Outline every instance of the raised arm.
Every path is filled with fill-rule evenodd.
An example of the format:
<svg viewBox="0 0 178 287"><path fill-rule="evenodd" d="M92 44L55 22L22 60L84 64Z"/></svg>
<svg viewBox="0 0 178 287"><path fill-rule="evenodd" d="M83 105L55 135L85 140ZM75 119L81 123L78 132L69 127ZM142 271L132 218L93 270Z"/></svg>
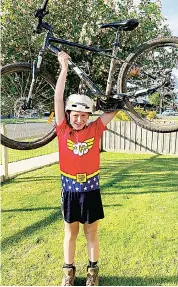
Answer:
<svg viewBox="0 0 178 287"><path fill-rule="evenodd" d="M119 111L112 111L114 112L107 113L103 113L100 117L102 122L103 122L104 126L106 126L114 117L117 113Z"/></svg>
<svg viewBox="0 0 178 287"><path fill-rule="evenodd" d="M68 60L70 57L68 54L62 51L63 52L59 52L58 56L58 60L60 64L61 68L61 69L56 85L54 97L54 108L55 112L56 124L58 125L63 121L65 117L64 102L64 97L63 99L65 86L67 76L68 66Z"/></svg>

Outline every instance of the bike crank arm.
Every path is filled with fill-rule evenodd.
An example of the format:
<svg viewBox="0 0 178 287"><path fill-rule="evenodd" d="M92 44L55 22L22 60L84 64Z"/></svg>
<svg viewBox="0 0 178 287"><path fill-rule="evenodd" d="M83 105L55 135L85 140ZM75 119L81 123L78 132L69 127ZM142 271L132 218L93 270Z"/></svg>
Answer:
<svg viewBox="0 0 178 287"><path fill-rule="evenodd" d="M146 96L148 96L154 94L158 90L163 87L165 86L166 82L165 80L163 83L153 88L143 89L139 91L137 91L134 95L130 96L132 99L133 97L136 98ZM129 93L128 96L129 97Z"/></svg>

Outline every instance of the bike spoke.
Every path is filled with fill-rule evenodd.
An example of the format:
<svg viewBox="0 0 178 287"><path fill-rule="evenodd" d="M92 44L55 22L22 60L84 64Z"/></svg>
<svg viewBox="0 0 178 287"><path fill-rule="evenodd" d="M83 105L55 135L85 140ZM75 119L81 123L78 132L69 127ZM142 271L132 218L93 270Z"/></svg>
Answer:
<svg viewBox="0 0 178 287"><path fill-rule="evenodd" d="M2 121L6 123L7 130L7 134L8 138L14 139L21 142L32 141L36 141L38 138L43 137L53 130L55 124L53 119L51 123L48 123L48 117L45 117L45 112L51 113L53 110L53 105L54 89L52 85L49 81L39 74L38 76L36 85L32 93L32 97L31 102L28 102L29 97L29 93L32 77L32 73L31 69L19 68L18 65L16 70L12 71L2 74L2 107L1 111L4 118Z"/></svg>
<svg viewBox="0 0 178 287"><path fill-rule="evenodd" d="M121 76L120 85L122 92L127 93L136 113L134 113L135 117L139 119L141 114L143 126L147 127L149 122L149 128L155 124L160 126L160 131L171 130L178 129L178 80L174 76L174 70L178 71L178 41L175 39L175 43L167 42L163 43L158 39L156 44L154 41L149 44L145 44L145 48L140 47L132 57L128 61L129 63L124 65ZM165 117L166 113L169 109L170 112L169 117ZM167 128L168 125L171 128Z"/></svg>

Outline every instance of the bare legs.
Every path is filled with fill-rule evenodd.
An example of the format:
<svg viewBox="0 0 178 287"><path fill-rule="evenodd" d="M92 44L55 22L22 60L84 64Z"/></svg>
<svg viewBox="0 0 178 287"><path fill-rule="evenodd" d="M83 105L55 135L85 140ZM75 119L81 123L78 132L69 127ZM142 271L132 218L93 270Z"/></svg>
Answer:
<svg viewBox="0 0 178 287"><path fill-rule="evenodd" d="M99 246L98 229L98 225L99 221L95 221L94 223L90 224L85 223L84 226L84 230L85 236L87 240L88 255L88 259L92 262L94 262L98 261L99 255Z"/></svg>
<svg viewBox="0 0 178 287"><path fill-rule="evenodd" d="M70 264L74 263L75 252L76 246L76 240L78 235L79 229L79 222L74 222L70 224L66 222L64 222L65 226L64 248L64 261L66 264ZM85 223L83 226L84 226L84 231L86 239L87 239L88 257L90 261L95 262L98 260L99 254L99 246L98 229L98 225L99 221L95 221L94 223L90 224Z"/></svg>
<svg viewBox="0 0 178 287"><path fill-rule="evenodd" d="M64 245L64 261L66 264L70 264L74 263L74 259L76 246L76 239L78 235L79 229L79 222L75 222L71 223L64 222L65 226L65 230Z"/></svg>

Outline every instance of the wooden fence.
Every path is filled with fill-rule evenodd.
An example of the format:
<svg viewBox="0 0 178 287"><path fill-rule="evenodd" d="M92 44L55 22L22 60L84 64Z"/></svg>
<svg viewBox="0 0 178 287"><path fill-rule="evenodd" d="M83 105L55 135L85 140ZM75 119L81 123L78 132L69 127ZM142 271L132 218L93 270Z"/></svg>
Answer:
<svg viewBox="0 0 178 287"><path fill-rule="evenodd" d="M140 153L148 153L178 155L178 132L168 133L159 133L153 132L143 129L135 124L134 122L116 121L111 121L108 125L108 129L104 133L101 140L100 145L101 150L106 151L126 152L135 153L135 152ZM0 176L2 181L9 179L8 170L8 148L2 146L2 161L1 172ZM2 125L2 133L6 135L6 130L5 125ZM28 164L27 167L28 170Z"/></svg>
<svg viewBox="0 0 178 287"><path fill-rule="evenodd" d="M135 153L135 152L142 153L170 154L174 155L178 155L178 132L166 133L162 133L152 132L142 128L137 125L131 121L111 121L108 125L108 130L104 132L101 143L101 149L105 151L117 151Z"/></svg>

